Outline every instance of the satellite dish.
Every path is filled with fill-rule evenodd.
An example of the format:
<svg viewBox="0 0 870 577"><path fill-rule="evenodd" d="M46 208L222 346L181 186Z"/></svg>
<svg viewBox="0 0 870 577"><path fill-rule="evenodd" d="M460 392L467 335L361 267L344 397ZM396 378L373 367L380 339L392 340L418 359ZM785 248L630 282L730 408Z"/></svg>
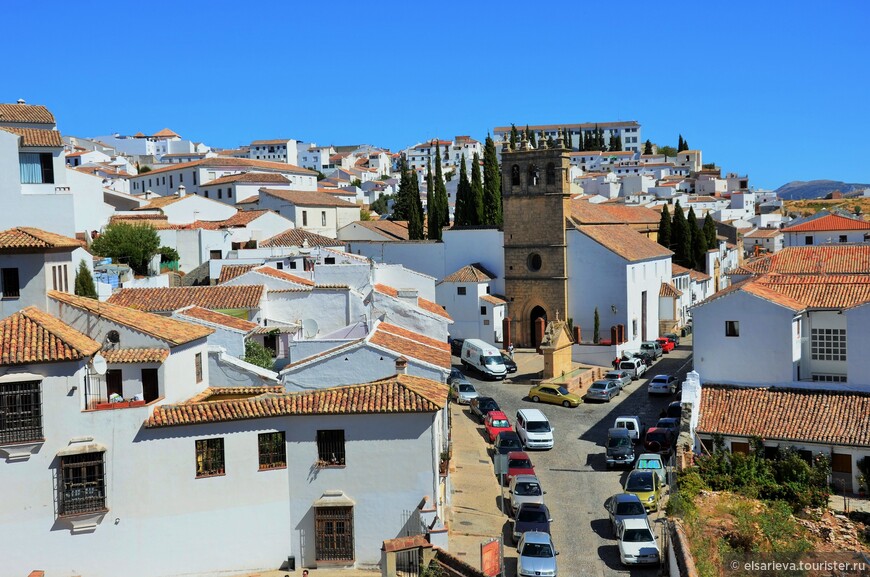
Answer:
<svg viewBox="0 0 870 577"><path fill-rule="evenodd" d="M103 356L97 353L92 360L92 367L96 374L101 375L105 375L107 371L107 362Z"/></svg>
<svg viewBox="0 0 870 577"><path fill-rule="evenodd" d="M301 324L303 331L303 336L306 338L314 338L319 330L318 323L313 319L304 319Z"/></svg>

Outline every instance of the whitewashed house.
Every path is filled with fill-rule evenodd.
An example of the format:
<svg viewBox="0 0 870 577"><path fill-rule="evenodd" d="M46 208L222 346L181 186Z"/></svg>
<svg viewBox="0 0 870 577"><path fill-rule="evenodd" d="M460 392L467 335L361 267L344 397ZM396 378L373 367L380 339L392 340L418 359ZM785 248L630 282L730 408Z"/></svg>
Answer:
<svg viewBox="0 0 870 577"><path fill-rule="evenodd" d="M290 190L293 186L289 178L280 173L251 171L219 177L200 186L202 196L232 205L241 204L246 204L246 201L256 200L259 196L259 189L265 187Z"/></svg>
<svg viewBox="0 0 870 577"><path fill-rule="evenodd" d="M464 267L445 277L436 285L437 302L443 306L453 320L453 324L450 328L450 336L454 338L471 338L480 339L491 344L499 344L505 349L509 343L503 343L503 321L506 315L507 304L504 299L492 294L492 283L496 277L478 262Z"/></svg>
<svg viewBox="0 0 870 577"><path fill-rule="evenodd" d="M852 218L836 214L818 214L801 221L792 223L781 230L784 236L784 246L809 246L836 243L866 243L870 237L870 223L858 217Z"/></svg>
<svg viewBox="0 0 870 577"><path fill-rule="evenodd" d="M260 195L259 208L272 210L294 222L297 228L305 229L317 234L333 238L337 236L337 230L352 222L360 220L360 206L338 198L334 195L316 191L290 190L283 190L263 187L259 191Z"/></svg>
<svg viewBox="0 0 870 577"><path fill-rule="evenodd" d="M209 221L220 221L228 219L237 213L236 209L223 203L188 193L185 186L181 185L176 192L167 196L145 198L150 202L132 210L139 214L152 213L165 215L170 224L190 224L198 220Z"/></svg>

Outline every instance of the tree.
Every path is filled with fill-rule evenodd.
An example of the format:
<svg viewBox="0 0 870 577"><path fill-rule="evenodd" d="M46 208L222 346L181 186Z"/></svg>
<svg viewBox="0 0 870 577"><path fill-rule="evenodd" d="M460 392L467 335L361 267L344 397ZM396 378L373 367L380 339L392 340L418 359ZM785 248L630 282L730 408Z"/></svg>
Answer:
<svg viewBox="0 0 870 577"><path fill-rule="evenodd" d="M326 175L319 171L317 171L317 176L316 180L319 181L320 181L326 178Z"/></svg>
<svg viewBox="0 0 870 577"><path fill-rule="evenodd" d="M361 208L360 213L360 221L371 221L372 219L371 213L370 209L365 208Z"/></svg>
<svg viewBox="0 0 870 577"><path fill-rule="evenodd" d="M687 268L692 268L691 239L685 215L678 200L675 205L673 221L672 222L671 239L672 249L675 253L674 258L674 262Z"/></svg>
<svg viewBox="0 0 870 577"><path fill-rule="evenodd" d="M427 171L426 175L427 195L427 206L426 210L427 220L428 238L431 240L441 240L441 211L435 196L436 195L431 168L431 162L427 160Z"/></svg>
<svg viewBox="0 0 870 577"><path fill-rule="evenodd" d="M691 232L691 251L692 259L696 268L701 270L705 267L707 246L706 237L704 231L698 227L698 222L693 207L690 207L687 222L688 228Z"/></svg>
<svg viewBox="0 0 870 577"><path fill-rule="evenodd" d="M436 145L435 173L434 177L435 195L435 200L440 216L440 223L441 227L450 227L449 201L444 178L442 172L441 156ZM441 234L439 230L439 239Z"/></svg>
<svg viewBox="0 0 870 577"><path fill-rule="evenodd" d="M609 147L611 152L622 151L622 143L621 136L617 133L612 131L610 138L610 142Z"/></svg>
<svg viewBox="0 0 870 577"><path fill-rule="evenodd" d="M393 208L391 220L410 220L410 209L411 205L409 193L410 189L410 177L405 157L403 154L400 159L400 181Z"/></svg>
<svg viewBox="0 0 870 577"><path fill-rule="evenodd" d="M408 221L409 240L420 240L424 239L424 216L421 198L420 197L418 181L415 170L410 174L410 189L409 193L410 207L411 208Z"/></svg>
<svg viewBox="0 0 870 577"><path fill-rule="evenodd" d="M161 263L168 262L176 262L180 260L180 256L176 249L168 246L160 246L157 251L161 256Z"/></svg>
<svg viewBox="0 0 870 577"><path fill-rule="evenodd" d="M678 152L675 148L668 146L657 146L657 150L658 154L661 154L667 157L676 157Z"/></svg>
<svg viewBox="0 0 870 577"><path fill-rule="evenodd" d="M579 137L578 148L579 151L586 151L587 149L586 138L585 132L581 128Z"/></svg>
<svg viewBox="0 0 870 577"><path fill-rule="evenodd" d="M645 143L643 155L652 155L653 153L652 144L650 140L648 139Z"/></svg>
<svg viewBox="0 0 870 577"><path fill-rule="evenodd" d="M677 150L679 152L685 149L684 146L684 141L681 134L679 136Z"/></svg>
<svg viewBox="0 0 870 577"><path fill-rule="evenodd" d="M662 210L657 239L659 244L666 248L670 248L671 242L671 218L667 204L664 204Z"/></svg>
<svg viewBox="0 0 870 577"><path fill-rule="evenodd" d="M93 278L90 271L87 266L86 262L83 258L80 262L74 283L74 294L88 298L97 299L97 294Z"/></svg>
<svg viewBox="0 0 870 577"><path fill-rule="evenodd" d="M705 217L703 227L703 234L704 234L708 250L718 246L716 224L710 213L708 212Z"/></svg>
<svg viewBox="0 0 870 577"><path fill-rule="evenodd" d="M459 179L457 187L454 217L455 224L461 226L466 226L470 224L470 211L473 210L470 206L472 199L471 185L468 180L464 154L462 154L461 159Z"/></svg>
<svg viewBox="0 0 870 577"><path fill-rule="evenodd" d="M472 166L472 172L470 190L471 191L470 200L468 208L469 224L476 225L484 224L483 216L484 218L483 197L484 193L480 165L480 159L476 151L473 155Z"/></svg>
<svg viewBox="0 0 870 577"><path fill-rule="evenodd" d="M483 162L484 192L483 196L484 224L498 226L502 226L502 198L500 176L500 170L496 148L494 142L488 134L485 142Z"/></svg>
<svg viewBox="0 0 870 577"><path fill-rule="evenodd" d="M274 360L272 355L272 351L257 342L253 340L245 340L245 356L243 360L248 363L270 370L274 369Z"/></svg>
<svg viewBox="0 0 870 577"><path fill-rule="evenodd" d="M536 142L534 132L530 130L528 125L527 124L525 130L526 137L527 137L529 142L529 146L532 148L536 148Z"/></svg>
<svg viewBox="0 0 870 577"><path fill-rule="evenodd" d="M100 256L109 257L118 262L129 265L135 273L142 275L148 275L148 267L153 256L157 253L160 241L155 229L149 225L135 225L124 223L115 223L107 226L104 232L94 240L91 246L94 253Z"/></svg>
<svg viewBox="0 0 870 577"><path fill-rule="evenodd" d="M138 174L143 174L152 171L151 167L147 166L141 166L143 167L137 169ZM138 163L137 166L138 167Z"/></svg>
<svg viewBox="0 0 870 577"><path fill-rule="evenodd" d="M351 181L351 186L357 187L358 188L362 186L362 182L361 179L357 178L356 178Z"/></svg>
<svg viewBox="0 0 870 577"><path fill-rule="evenodd" d="M370 210L380 215L386 215L389 211L389 201L394 200L396 195L382 194L370 205Z"/></svg>
<svg viewBox="0 0 870 577"><path fill-rule="evenodd" d="M515 125L511 124L510 140L509 141L511 150L516 150L519 136Z"/></svg>
<svg viewBox="0 0 870 577"><path fill-rule="evenodd" d="M593 337L593 343L597 344L600 340L600 321L599 312L597 307L595 307L594 312Z"/></svg>

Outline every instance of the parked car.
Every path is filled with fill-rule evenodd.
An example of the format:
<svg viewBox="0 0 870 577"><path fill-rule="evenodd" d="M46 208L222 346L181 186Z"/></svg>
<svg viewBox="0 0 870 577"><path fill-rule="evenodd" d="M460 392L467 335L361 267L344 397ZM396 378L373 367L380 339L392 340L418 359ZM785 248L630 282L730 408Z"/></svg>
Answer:
<svg viewBox="0 0 870 577"><path fill-rule="evenodd" d="M608 498L605 503L605 507L608 512L614 536L617 536L618 527L618 523L623 520L633 518L646 520L648 517L643 505L638 497L634 494L620 493Z"/></svg>
<svg viewBox="0 0 870 577"><path fill-rule="evenodd" d="M620 382L620 388L624 388L625 386L630 385L632 381L632 377L627 371L623 370L613 370L606 373L602 378L604 380L612 380Z"/></svg>
<svg viewBox="0 0 870 577"><path fill-rule="evenodd" d="M517 372L517 367L516 363L507 351L501 350L500 352L503 359L503 363L507 369L508 374L515 373Z"/></svg>
<svg viewBox="0 0 870 577"><path fill-rule="evenodd" d="M518 475L535 475L535 471L528 454L522 451L516 451L508 453L508 463L506 476L508 481L512 478Z"/></svg>
<svg viewBox="0 0 870 577"><path fill-rule="evenodd" d="M675 347L675 343L669 339L665 337L660 337L655 340L660 346L664 354L670 353Z"/></svg>
<svg viewBox="0 0 870 577"><path fill-rule="evenodd" d="M623 359L620 363L619 369L628 372L634 381L635 380L645 373L647 368L644 362L638 358L631 358L629 359Z"/></svg>
<svg viewBox="0 0 870 577"><path fill-rule="evenodd" d="M654 453L642 453L637 459L635 466L635 470L643 470L652 471L658 474L660 481L663 486L666 482L666 477L667 473L663 459L661 455Z"/></svg>
<svg viewBox="0 0 870 577"><path fill-rule="evenodd" d="M586 393L585 398L589 400L600 400L609 402L614 396L619 396L621 389L616 381L599 380L592 383Z"/></svg>
<svg viewBox="0 0 870 577"><path fill-rule="evenodd" d="M500 432L513 430L507 416L501 411L489 411L484 420L488 440L492 443Z"/></svg>
<svg viewBox="0 0 870 577"><path fill-rule="evenodd" d="M523 451L523 446L522 441L515 431L512 430L499 432L493 443L493 452L496 454L506 455L512 451Z"/></svg>
<svg viewBox="0 0 870 577"><path fill-rule="evenodd" d="M533 402L542 402L561 405L565 407L576 407L582 403L582 399L577 395L568 391L565 387L552 385L541 384L531 387L528 396Z"/></svg>
<svg viewBox="0 0 870 577"><path fill-rule="evenodd" d="M500 407L492 397L479 396L470 400L470 411L478 420L478 422L483 423L486 415L489 411L496 410L500 410Z"/></svg>
<svg viewBox="0 0 870 577"><path fill-rule="evenodd" d="M680 423L680 419L668 417L664 417L659 419L655 426L657 428L661 428L669 430L674 437L676 437L679 435Z"/></svg>
<svg viewBox="0 0 870 577"><path fill-rule="evenodd" d="M627 430L630 437L634 443L640 442L644 433L644 426L639 416L618 416L615 420L613 427Z"/></svg>
<svg viewBox="0 0 870 577"><path fill-rule="evenodd" d="M648 394L674 394L677 389L677 380L674 375L664 374L660 374L653 377L648 384Z"/></svg>
<svg viewBox="0 0 870 577"><path fill-rule="evenodd" d="M663 336L669 339L674 343L675 347L679 346L680 340L680 335L676 333L666 333L661 336Z"/></svg>
<svg viewBox="0 0 870 577"><path fill-rule="evenodd" d="M522 504L518 509L515 517L513 521L513 528L512 532L514 543L518 542L523 534L529 532L535 532L550 533L550 525L552 521L549 510L545 504L541 503L527 503Z"/></svg>
<svg viewBox="0 0 870 577"><path fill-rule="evenodd" d="M470 404L472 399L479 397L479 394L471 383L466 381L465 383L460 382L452 386L451 388L454 399L458 404Z"/></svg>
<svg viewBox="0 0 870 577"><path fill-rule="evenodd" d="M470 383L466 377L459 369L454 367L451 370L450 374L447 379L447 384L452 386L452 385L460 383Z"/></svg>
<svg viewBox="0 0 870 577"><path fill-rule="evenodd" d="M515 515L522 504L528 503L543 504L545 494L537 477L533 475L517 475L510 480L509 487L509 491L512 515Z"/></svg>
<svg viewBox="0 0 870 577"><path fill-rule="evenodd" d="M666 416L668 417L681 418L682 412L682 407L680 401L674 401L669 404L666 410Z"/></svg>
<svg viewBox="0 0 870 577"><path fill-rule="evenodd" d="M461 356L461 352L463 344L465 339L461 338L453 338L450 343L451 350L451 354L458 357Z"/></svg>
<svg viewBox="0 0 870 577"><path fill-rule="evenodd" d="M465 339L462 345L461 352L461 361L464 367L469 368L473 368L481 374L481 375L495 379L503 379L507 374L507 369L503 363L503 359L499 351L487 343L479 339Z"/></svg>
<svg viewBox="0 0 870 577"><path fill-rule="evenodd" d="M655 360L661 357L663 353L662 349L659 343L655 341L642 341L640 348L640 352L644 352L648 353L652 355Z"/></svg>
<svg viewBox="0 0 870 577"><path fill-rule="evenodd" d="M606 446L606 462L608 469L616 465L631 466L634 461L634 443L628 431L624 428L612 428L608 430L608 436Z"/></svg>
<svg viewBox="0 0 870 577"><path fill-rule="evenodd" d="M647 352L643 352L639 351L632 354L632 358L640 359L646 368L651 367L654 363L656 359L653 353Z"/></svg>
<svg viewBox="0 0 870 577"><path fill-rule="evenodd" d="M538 409L521 409L516 412L515 424L514 428L526 448L552 449L554 445L554 438L553 434L554 430L546 416Z"/></svg>
<svg viewBox="0 0 870 577"><path fill-rule="evenodd" d="M643 471L633 470L629 474L625 481L623 492L636 495L643 504L646 511L654 511L658 510L662 486L658 474L651 471Z"/></svg>
<svg viewBox="0 0 870 577"><path fill-rule="evenodd" d="M657 542L647 519L626 519L618 524L617 539L621 562L625 565L652 564L659 563L660 556Z"/></svg>
<svg viewBox="0 0 870 577"><path fill-rule="evenodd" d="M668 429L652 427L648 429L644 438L644 447L647 452L655 453L668 454L671 450L673 443L673 436Z"/></svg>
<svg viewBox="0 0 870 577"><path fill-rule="evenodd" d="M560 553L556 550L549 533L531 531L523 534L517 547L518 556L517 565L517 574L521 577L531 577L540 576L557 577L557 572L556 556Z"/></svg>

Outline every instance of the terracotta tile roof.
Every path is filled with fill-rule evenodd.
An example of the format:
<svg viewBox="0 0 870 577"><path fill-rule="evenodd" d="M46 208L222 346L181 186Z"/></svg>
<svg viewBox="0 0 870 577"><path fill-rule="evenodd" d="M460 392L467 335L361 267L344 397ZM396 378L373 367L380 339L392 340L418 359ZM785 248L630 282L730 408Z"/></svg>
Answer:
<svg viewBox="0 0 870 577"><path fill-rule="evenodd" d="M201 159L186 163L180 163L158 168L138 176L147 178L148 176L174 170L184 170L196 167L209 168L226 168L242 170L246 168L258 168L283 173L309 175L314 176L316 172L286 163L274 162L244 158L218 156Z"/></svg>
<svg viewBox="0 0 870 577"><path fill-rule="evenodd" d="M179 229L184 227L169 222L167 215L146 214L148 215L112 215L110 218L110 224L126 224L134 226L147 226L157 230Z"/></svg>
<svg viewBox="0 0 870 577"><path fill-rule="evenodd" d="M303 229L294 228L296 229L289 229L259 243L259 247L280 247L301 246L307 242L307 246L311 247L320 246L324 247L343 246L343 242L332 238L312 233Z"/></svg>
<svg viewBox="0 0 870 577"><path fill-rule="evenodd" d="M315 191L283 190L264 188L259 189L260 194L267 194L281 199L298 206L322 206L343 207L358 208L357 204L346 201L333 195Z"/></svg>
<svg viewBox="0 0 870 577"><path fill-rule="evenodd" d="M711 276L705 273L693 269L689 271L691 279L697 282L703 282L711 280Z"/></svg>
<svg viewBox="0 0 870 577"><path fill-rule="evenodd" d="M769 274L752 279L745 290L754 293L761 287L781 295L779 301L790 299L803 305L799 308L825 308L842 309L870 302L870 274L854 275L791 275Z"/></svg>
<svg viewBox="0 0 870 577"><path fill-rule="evenodd" d="M435 412L444 408L447 402L448 386L423 378L403 374L364 384L325 388L301 392L279 392L280 387L263 387L260 395L252 386L239 393L236 388L211 388L197 398L181 404L156 406L152 415L145 423L145 427L149 428L286 416L423 413ZM223 400L208 400L212 395L256 395L248 398Z"/></svg>
<svg viewBox="0 0 870 577"><path fill-rule="evenodd" d="M194 305L209 309L251 309L258 308L265 292L264 285L240 285L234 286L219 285L211 286L174 287L168 288L143 288L121 289L115 292L106 302L116 305L152 312L167 312Z"/></svg>
<svg viewBox="0 0 870 577"><path fill-rule="evenodd" d="M758 436L766 440L803 441L817 443L869 447L870 440L870 394L865 393L811 389L767 388L749 388L718 385L704 385L702 389L697 431L702 434L720 433L724 435L744 437Z"/></svg>
<svg viewBox="0 0 870 577"><path fill-rule="evenodd" d="M870 269L870 244L847 244L843 245L833 244L832 245L787 247L775 254L750 261L744 264L744 268L757 273L774 272L790 274L866 274Z"/></svg>
<svg viewBox="0 0 870 577"><path fill-rule="evenodd" d="M480 296L480 300L481 299L494 305L503 305L508 303L505 299L492 295L488 294Z"/></svg>
<svg viewBox="0 0 870 577"><path fill-rule="evenodd" d="M850 218L835 214L830 214L825 216L813 219L797 224L783 228L783 232L813 232L836 231L861 230L870 230L870 222L859 219Z"/></svg>
<svg viewBox="0 0 870 577"><path fill-rule="evenodd" d="M597 127L605 130L613 128L636 127L640 126L639 122L631 120L627 121L589 123L569 124L537 125L532 125L528 126L529 130L543 131L552 131L560 129L579 129L590 130ZM510 132L511 126L494 127L494 132L501 133L506 132ZM521 133L526 128L522 126L516 126L517 130Z"/></svg>
<svg viewBox="0 0 870 577"><path fill-rule="evenodd" d="M658 225L661 217L660 213L642 206L628 206L622 203L612 203L594 204L585 199L573 199L571 203L571 216L577 224L639 224Z"/></svg>
<svg viewBox="0 0 870 577"><path fill-rule="evenodd" d="M241 200L236 200L236 205L255 204L259 204L259 193L256 193L248 197Z"/></svg>
<svg viewBox="0 0 870 577"><path fill-rule="evenodd" d="M255 267L254 272L296 284L312 287L315 286L315 282L309 279L288 273L283 270L277 270L277 269L267 265Z"/></svg>
<svg viewBox="0 0 870 577"><path fill-rule="evenodd" d="M62 305L61 310L64 305L73 307L93 315L98 316L125 326L131 329L165 341L173 346L183 344L206 337L214 332L212 329L198 325L184 322L138 310L105 302L101 302L91 299L54 291L49 291L48 296Z"/></svg>
<svg viewBox="0 0 870 577"><path fill-rule="evenodd" d="M190 229L218 230L220 229L245 227L258 218L269 213L277 214L270 210L264 209L239 211L231 217L227 219L219 221L204 221L198 220L186 225L179 225L179 228Z"/></svg>
<svg viewBox="0 0 870 577"><path fill-rule="evenodd" d="M224 264L221 269L218 284L221 284L248 272L257 267L255 264L235 265L228 265Z"/></svg>
<svg viewBox="0 0 870 577"><path fill-rule="evenodd" d="M157 348L122 348L102 351L101 353L108 363L162 363L169 355L169 349Z"/></svg>
<svg viewBox="0 0 870 577"><path fill-rule="evenodd" d="M291 139L269 139L265 140L255 140L250 143L252 146L257 145L284 145L286 146Z"/></svg>
<svg viewBox="0 0 870 577"><path fill-rule="evenodd" d="M458 282L473 283L488 282L493 280L497 277L478 262L467 265L443 278L440 282Z"/></svg>
<svg viewBox="0 0 870 577"><path fill-rule="evenodd" d="M408 221L377 220L369 221L357 221L352 223L396 240L409 240L408 227Z"/></svg>
<svg viewBox="0 0 870 577"><path fill-rule="evenodd" d="M80 248L84 245L77 240L33 227L18 227L0 231L0 252L16 252L22 249L28 250L37 249L47 250L52 249L71 249Z"/></svg>
<svg viewBox="0 0 870 577"><path fill-rule="evenodd" d="M48 124L56 124L55 117L44 105L12 104L0 104L0 123L26 123L31 124L35 123Z"/></svg>
<svg viewBox="0 0 870 577"><path fill-rule="evenodd" d="M382 346L408 357L418 359L443 368L449 369L452 363L449 344L397 326L386 322L380 322L367 339L370 343Z"/></svg>
<svg viewBox="0 0 870 577"><path fill-rule="evenodd" d="M193 306L178 311L179 316L197 319L211 324L229 328L246 333L256 330L260 326L255 323L229 315L197 306Z"/></svg>
<svg viewBox="0 0 870 577"><path fill-rule="evenodd" d="M764 229L760 228L748 233L744 234L744 238L774 238L782 234L782 231L778 229Z"/></svg>
<svg viewBox="0 0 870 577"><path fill-rule="evenodd" d="M235 183L289 184L291 182L286 177L279 173L255 172L244 172L244 173L222 176L203 185L200 188L224 184Z"/></svg>
<svg viewBox="0 0 870 577"><path fill-rule="evenodd" d="M101 349L101 345L89 337L77 331L49 314L31 306L13 314L0 321L0 366L9 365L79 360L89 357Z"/></svg>
<svg viewBox="0 0 870 577"><path fill-rule="evenodd" d="M152 137L166 137L170 138L175 137L179 137L179 135L173 131L167 128L165 128L152 135Z"/></svg>
<svg viewBox="0 0 870 577"><path fill-rule="evenodd" d="M447 319L452 320L450 316L443 307L434 302L428 300L418 296L418 306L424 310ZM398 290L387 285L381 284L376 284L373 289L379 293L395 298L398 298Z"/></svg>
<svg viewBox="0 0 870 577"><path fill-rule="evenodd" d="M28 128L6 127L0 126L0 130L15 134L21 137L21 147L54 147L56 148L64 146L60 132L52 129L38 129Z"/></svg>
<svg viewBox="0 0 870 577"><path fill-rule="evenodd" d="M579 231L617 255L631 262L672 256L673 252L660 245L627 225L584 225L575 227Z"/></svg>
<svg viewBox="0 0 870 577"><path fill-rule="evenodd" d="M682 275L691 273L690 269L683 267L682 266L672 262L672 276Z"/></svg>
<svg viewBox="0 0 870 577"><path fill-rule="evenodd" d="M149 199L149 203L135 208L133 210L137 211L156 210L183 200L189 197L186 195L182 197L173 194ZM195 195L191 195L192 199Z"/></svg>
<svg viewBox="0 0 870 577"><path fill-rule="evenodd" d="M675 287L670 283L662 283L660 289L659 297L680 297L684 293Z"/></svg>

